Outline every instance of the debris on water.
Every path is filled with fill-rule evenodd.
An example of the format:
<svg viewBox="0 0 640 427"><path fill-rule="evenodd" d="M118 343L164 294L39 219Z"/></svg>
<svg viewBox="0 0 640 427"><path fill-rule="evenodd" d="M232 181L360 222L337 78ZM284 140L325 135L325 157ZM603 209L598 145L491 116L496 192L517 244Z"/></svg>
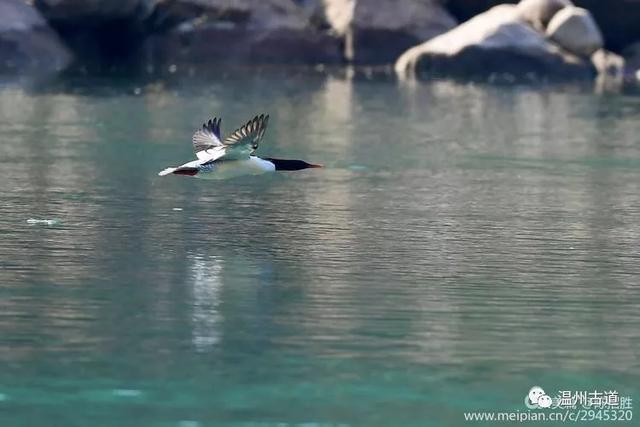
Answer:
<svg viewBox="0 0 640 427"><path fill-rule="evenodd" d="M57 219L37 219L31 218L27 220L26 219L27 224L32 225L47 225L49 226L58 225L62 222L61 221Z"/></svg>
<svg viewBox="0 0 640 427"><path fill-rule="evenodd" d="M353 171L366 171L368 168L366 166L358 164L353 164L349 166L349 169Z"/></svg>
<svg viewBox="0 0 640 427"><path fill-rule="evenodd" d="M174 211L183 211L183 208L175 207L171 209Z"/></svg>
<svg viewBox="0 0 640 427"><path fill-rule="evenodd" d="M84 200L82 199L86 197L86 195L82 193L72 193L68 194L64 194L62 197L63 199L68 200Z"/></svg>
<svg viewBox="0 0 640 427"><path fill-rule="evenodd" d="M114 389L112 393L117 396L126 397L137 397L141 395L143 393L139 390L131 389Z"/></svg>

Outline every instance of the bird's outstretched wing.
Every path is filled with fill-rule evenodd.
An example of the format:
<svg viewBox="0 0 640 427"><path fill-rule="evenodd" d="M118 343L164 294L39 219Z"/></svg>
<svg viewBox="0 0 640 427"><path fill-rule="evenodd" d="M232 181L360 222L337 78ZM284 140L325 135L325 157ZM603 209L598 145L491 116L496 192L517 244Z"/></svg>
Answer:
<svg viewBox="0 0 640 427"><path fill-rule="evenodd" d="M221 119L214 117L202 125L202 128L197 130L193 135L192 140L195 153L199 159L208 158L217 153L218 153L220 148L223 148L223 144L221 140L221 134L220 129Z"/></svg>
<svg viewBox="0 0 640 427"><path fill-rule="evenodd" d="M251 155L257 148L265 133L268 124L269 116L264 114L257 116L233 132L224 139L222 143L225 149L224 158L235 159L247 157Z"/></svg>

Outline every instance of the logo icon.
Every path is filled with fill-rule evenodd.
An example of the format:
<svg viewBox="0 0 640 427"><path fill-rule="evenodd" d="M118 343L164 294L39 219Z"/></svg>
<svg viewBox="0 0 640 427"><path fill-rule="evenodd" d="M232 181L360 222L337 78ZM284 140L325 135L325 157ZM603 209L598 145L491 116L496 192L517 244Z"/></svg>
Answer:
<svg viewBox="0 0 640 427"><path fill-rule="evenodd" d="M551 407L552 403L552 398L546 394L542 388L538 386L533 386L529 391L524 400L525 405L530 409L536 409L547 408Z"/></svg>

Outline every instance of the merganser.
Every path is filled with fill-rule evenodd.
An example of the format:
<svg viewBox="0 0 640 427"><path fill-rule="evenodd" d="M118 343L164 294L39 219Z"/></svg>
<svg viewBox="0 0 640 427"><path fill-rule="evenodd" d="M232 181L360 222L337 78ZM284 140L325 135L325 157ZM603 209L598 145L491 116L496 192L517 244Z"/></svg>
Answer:
<svg viewBox="0 0 640 427"><path fill-rule="evenodd" d="M245 175L254 175L276 171L292 171L310 168L318 168L323 166L298 160L263 158L253 155L265 133L269 118L268 115L260 114L229 135L223 141L220 129L221 119L215 117L209 120L193 134L192 140L195 153L198 159L176 167L169 167L158 173L159 177L171 174L191 176L199 178L212 179L223 179Z"/></svg>

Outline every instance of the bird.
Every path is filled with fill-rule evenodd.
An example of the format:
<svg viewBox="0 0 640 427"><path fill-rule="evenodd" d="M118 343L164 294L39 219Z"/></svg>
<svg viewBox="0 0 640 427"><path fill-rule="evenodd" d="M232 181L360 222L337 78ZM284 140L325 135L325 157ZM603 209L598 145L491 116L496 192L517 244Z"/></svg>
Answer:
<svg viewBox="0 0 640 427"><path fill-rule="evenodd" d="M223 139L221 131L221 118L215 117L207 121L193 134L192 139L193 146L197 159L175 167L168 167L158 173L159 177L171 174L208 179L226 179L246 175L257 175L277 171L295 171L310 168L319 168L323 165L309 163L302 160L267 158L256 157L255 152L263 138L269 121L269 115L259 114Z"/></svg>

